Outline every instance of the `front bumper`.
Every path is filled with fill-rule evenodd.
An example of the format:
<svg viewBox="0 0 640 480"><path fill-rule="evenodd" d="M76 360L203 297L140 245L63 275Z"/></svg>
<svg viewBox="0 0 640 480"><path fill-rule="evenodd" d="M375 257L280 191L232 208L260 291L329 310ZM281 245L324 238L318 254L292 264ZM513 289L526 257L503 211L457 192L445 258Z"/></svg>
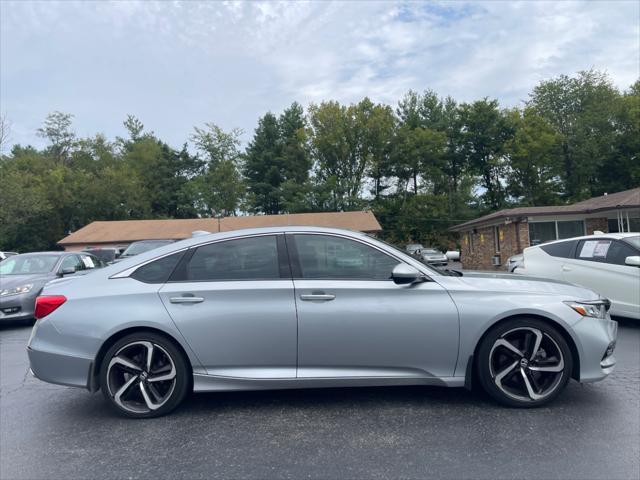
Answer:
<svg viewBox="0 0 640 480"><path fill-rule="evenodd" d="M573 326L573 330L580 340L581 351L580 354L580 367L579 382L593 382L601 380L607 377L615 368L616 360L614 353L618 324L607 316L607 318L599 319L584 317Z"/></svg>
<svg viewBox="0 0 640 480"><path fill-rule="evenodd" d="M17 295L13 295L0 297L0 322L7 321L11 321L30 320L34 318L35 300L36 296L29 293Z"/></svg>

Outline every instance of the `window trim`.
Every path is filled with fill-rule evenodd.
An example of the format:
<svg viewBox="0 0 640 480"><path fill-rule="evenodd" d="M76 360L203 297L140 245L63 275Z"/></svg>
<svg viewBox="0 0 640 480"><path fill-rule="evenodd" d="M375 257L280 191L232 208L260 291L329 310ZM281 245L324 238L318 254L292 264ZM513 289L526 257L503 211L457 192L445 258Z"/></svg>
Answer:
<svg viewBox="0 0 640 480"><path fill-rule="evenodd" d="M250 281L254 282L258 281L269 282L287 280L291 280L291 274L287 275L287 269L290 273L290 268L284 268L284 262L288 263L287 257L286 246L283 252L284 241L279 239L285 235L281 232L272 232L257 234L240 236L220 239L188 247L186 254L181 259L165 284L196 283L244 282ZM275 237L278 260L277 258L279 278L255 278L233 279L215 279L193 280L184 278L188 264L198 248L205 247L213 244L238 240L266 236Z"/></svg>
<svg viewBox="0 0 640 480"><path fill-rule="evenodd" d="M405 261L376 246L362 240L348 236L325 232L287 232L285 236L286 237L293 280L320 281L363 281L367 282L371 281L380 282L394 281L391 277L387 279L363 278L359 277L353 278L338 277L316 278L305 278L303 277L295 235L311 235L330 236L353 241L374 249L387 256L395 260L400 264L407 264Z"/></svg>

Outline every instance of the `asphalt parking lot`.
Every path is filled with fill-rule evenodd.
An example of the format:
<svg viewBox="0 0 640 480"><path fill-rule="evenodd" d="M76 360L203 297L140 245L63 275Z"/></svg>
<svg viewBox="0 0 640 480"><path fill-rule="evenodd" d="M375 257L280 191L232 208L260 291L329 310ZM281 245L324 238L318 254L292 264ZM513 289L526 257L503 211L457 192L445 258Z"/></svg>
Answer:
<svg viewBox="0 0 640 480"><path fill-rule="evenodd" d="M482 395L459 389L418 387L198 394L172 415L154 420L127 420L110 411L100 394L91 394L82 390L45 384L29 376L25 346L30 331L28 327L0 326L0 478L28 478L353 478L521 478L526 479L577 478L640 479L640 323L627 322L620 325L617 353L618 368L606 381L582 386L572 381L564 393L553 405L535 410L502 409Z"/></svg>

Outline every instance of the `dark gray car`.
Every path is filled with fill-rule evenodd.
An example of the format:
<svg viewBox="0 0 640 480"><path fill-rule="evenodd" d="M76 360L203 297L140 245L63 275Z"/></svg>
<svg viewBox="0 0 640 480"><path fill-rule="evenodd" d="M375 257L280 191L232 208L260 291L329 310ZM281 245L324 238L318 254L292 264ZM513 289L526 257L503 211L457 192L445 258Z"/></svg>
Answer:
<svg viewBox="0 0 640 480"><path fill-rule="evenodd" d="M63 276L85 274L94 269L103 267L104 263L93 255L86 252L39 252L11 256L0 262L0 321L32 320L34 316L35 299L42 290L45 284L52 280Z"/></svg>

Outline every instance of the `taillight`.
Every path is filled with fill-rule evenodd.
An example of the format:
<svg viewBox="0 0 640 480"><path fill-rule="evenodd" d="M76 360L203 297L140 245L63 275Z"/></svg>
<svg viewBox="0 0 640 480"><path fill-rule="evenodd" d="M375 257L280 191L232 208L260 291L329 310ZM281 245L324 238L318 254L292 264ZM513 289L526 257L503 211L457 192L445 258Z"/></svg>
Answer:
<svg viewBox="0 0 640 480"><path fill-rule="evenodd" d="M34 315L36 319L41 319L45 317L54 311L64 303L67 301L66 297L61 295L57 295L55 296L38 296L36 300L35 309Z"/></svg>

